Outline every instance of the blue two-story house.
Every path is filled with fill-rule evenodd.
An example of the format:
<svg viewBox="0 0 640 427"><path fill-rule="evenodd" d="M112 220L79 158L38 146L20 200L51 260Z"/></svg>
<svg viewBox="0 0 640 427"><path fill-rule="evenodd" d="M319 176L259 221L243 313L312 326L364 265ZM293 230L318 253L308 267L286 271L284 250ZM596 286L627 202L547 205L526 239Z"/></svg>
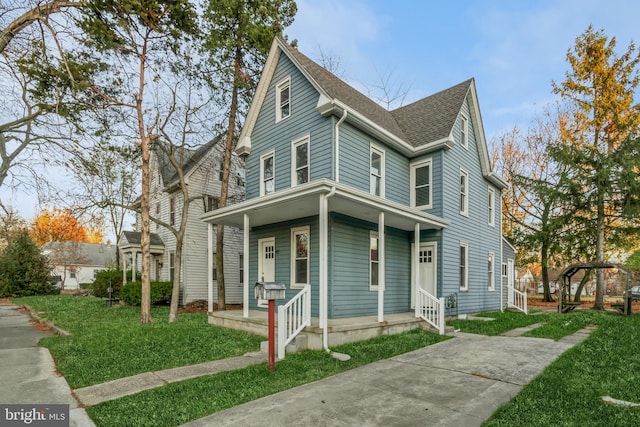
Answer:
<svg viewBox="0 0 640 427"><path fill-rule="evenodd" d="M276 302L281 306L304 292L306 300L292 310L310 309L311 326L324 334L323 345L327 349L327 335L353 319L368 318L383 326L402 313L425 319L442 332L444 312L467 313L503 308L502 280L507 272L501 229L501 192L508 184L492 172L473 78L406 106L388 111L283 41L274 41L235 151L246 163L246 201L203 215L205 222L234 226L244 229L244 318L262 315L266 302L254 299L253 289L255 282L277 282L286 284L286 300ZM331 344L350 340L342 337Z"/></svg>

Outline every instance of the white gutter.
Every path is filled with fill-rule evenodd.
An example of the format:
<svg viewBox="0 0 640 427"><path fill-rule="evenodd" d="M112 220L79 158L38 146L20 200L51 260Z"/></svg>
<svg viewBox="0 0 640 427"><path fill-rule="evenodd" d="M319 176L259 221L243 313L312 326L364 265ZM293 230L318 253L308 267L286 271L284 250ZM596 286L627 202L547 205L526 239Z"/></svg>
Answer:
<svg viewBox="0 0 640 427"><path fill-rule="evenodd" d="M339 127L346 119L348 114L348 110L344 108L342 117L338 121L335 126L335 181L340 183L339 174L339 159L340 155L339 132ZM335 186L332 191L335 192Z"/></svg>

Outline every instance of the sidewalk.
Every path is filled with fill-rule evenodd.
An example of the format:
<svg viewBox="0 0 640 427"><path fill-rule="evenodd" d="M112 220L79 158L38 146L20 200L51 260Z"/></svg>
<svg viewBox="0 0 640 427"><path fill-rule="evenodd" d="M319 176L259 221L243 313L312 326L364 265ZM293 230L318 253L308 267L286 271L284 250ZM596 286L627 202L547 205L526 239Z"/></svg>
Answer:
<svg viewBox="0 0 640 427"><path fill-rule="evenodd" d="M36 346L40 339L52 335L52 333L43 331L31 324L29 315L19 312L17 306L0 304L0 404L68 404L70 409L70 427L91 427L95 425L75 399L64 377L59 375L48 349Z"/></svg>
<svg viewBox="0 0 640 427"><path fill-rule="evenodd" d="M422 425L473 426L482 424L499 406L509 401L532 379L566 350L585 339L592 330L586 328L558 341L536 338L527 338L520 336L537 325L511 330L498 337L459 333L452 334L455 338L389 359L384 360L251 402L187 423L182 427L227 426L245 425L260 426L284 425L309 426L325 425L336 426ZM35 346L40 339L51 334L40 330L30 324L28 315L18 311L17 306L0 305L0 368L0 403L61 403L70 405L71 426L95 426L82 408L175 382L243 367L267 361L264 353L249 353L243 356L136 375L71 391L65 380L57 373L49 351Z"/></svg>

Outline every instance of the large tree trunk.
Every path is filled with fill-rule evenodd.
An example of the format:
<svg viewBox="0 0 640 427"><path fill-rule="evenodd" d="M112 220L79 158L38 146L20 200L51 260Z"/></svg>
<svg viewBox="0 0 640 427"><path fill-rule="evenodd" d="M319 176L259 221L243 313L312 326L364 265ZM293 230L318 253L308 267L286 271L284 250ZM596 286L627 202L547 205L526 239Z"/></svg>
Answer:
<svg viewBox="0 0 640 427"><path fill-rule="evenodd" d="M581 302L581 295L584 287L589 281L591 279L592 271L591 269L587 269L577 288L576 293L574 297L574 301L577 302ZM597 269L597 271L598 271L602 269Z"/></svg>
<svg viewBox="0 0 640 427"><path fill-rule="evenodd" d="M596 260L599 264L604 262L605 228L605 222L604 201L601 192L598 197L597 216L597 229L596 252ZM603 310L604 308L605 285L604 280L604 270L600 268L596 270L596 296L594 306L593 308L597 310Z"/></svg>
<svg viewBox="0 0 640 427"><path fill-rule="evenodd" d="M140 323L148 323L152 322L150 310L150 234L150 206L149 202L150 184L150 168L149 164L150 148L150 142L148 137L144 137L141 144L142 158L142 167L141 210L141 255L142 259L141 278L141 308Z"/></svg>
<svg viewBox="0 0 640 427"><path fill-rule="evenodd" d="M229 182L231 165L231 158L234 142L234 135L238 104L238 89L242 76L242 48L237 46L234 64L234 85L232 93L231 103L225 145L223 164L223 175L219 204L220 208L225 207L227 203ZM225 310L225 292L224 269L224 226L218 223L217 228L216 252L218 303L218 310Z"/></svg>

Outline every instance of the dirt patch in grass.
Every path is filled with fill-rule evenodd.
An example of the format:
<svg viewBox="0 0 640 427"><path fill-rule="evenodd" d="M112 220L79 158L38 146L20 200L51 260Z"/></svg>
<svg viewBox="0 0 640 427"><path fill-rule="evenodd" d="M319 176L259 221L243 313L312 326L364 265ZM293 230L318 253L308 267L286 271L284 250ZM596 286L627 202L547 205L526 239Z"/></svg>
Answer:
<svg viewBox="0 0 640 427"><path fill-rule="evenodd" d="M528 295L527 302L528 307L533 308L547 309L552 308L557 308L558 305L557 296L554 296L555 301L551 302L542 302L542 295ZM619 303L623 303L622 297L606 297L604 303L604 308L608 310L614 310L611 305ZM581 299L580 309L589 309L593 308L595 297L583 296ZM640 301L634 301L632 304L632 312L636 313L640 312Z"/></svg>
<svg viewBox="0 0 640 427"><path fill-rule="evenodd" d="M198 300L189 303L179 308L179 313L199 313L204 312L205 314L208 310L208 302L205 300ZM243 306L240 304L226 304L226 310L241 310ZM218 305L214 303L213 307L213 311L218 311Z"/></svg>

